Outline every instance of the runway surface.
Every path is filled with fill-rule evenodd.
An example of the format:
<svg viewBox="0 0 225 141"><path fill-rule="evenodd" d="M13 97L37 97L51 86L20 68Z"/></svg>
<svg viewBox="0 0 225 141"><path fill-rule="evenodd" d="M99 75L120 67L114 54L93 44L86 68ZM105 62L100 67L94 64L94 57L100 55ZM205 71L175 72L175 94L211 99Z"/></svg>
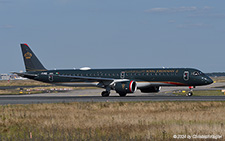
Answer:
<svg viewBox="0 0 225 141"><path fill-rule="evenodd" d="M58 97L52 96L38 96L26 97L22 96L20 97L16 97L12 96L14 97L0 97L1 98L0 103L0 105L17 104L29 104L48 103L59 103L78 102L117 102L135 101L225 101L225 96L195 96L191 97L179 96L139 96L117 97L110 97L104 98L100 96L83 96L85 97L77 96L56 96Z"/></svg>
<svg viewBox="0 0 225 141"><path fill-rule="evenodd" d="M102 89L94 89L76 90L65 93L46 93L42 94L22 95L0 95L0 105L15 104L28 104L49 103L58 103L79 102L120 102L125 101L123 102L132 101L225 101L225 95L223 96L196 96L188 97L184 95L185 96L177 96L173 94L172 95L172 91L177 90L188 90L187 87L163 87L160 92L161 93L142 93L139 91L137 91L133 94L129 94L125 97L121 97L113 91L111 91L111 93L109 97L101 97L100 93L104 90ZM223 84L214 84L210 86L199 87L194 90L208 90L220 89L218 88L213 88L215 87L224 86L224 82Z"/></svg>

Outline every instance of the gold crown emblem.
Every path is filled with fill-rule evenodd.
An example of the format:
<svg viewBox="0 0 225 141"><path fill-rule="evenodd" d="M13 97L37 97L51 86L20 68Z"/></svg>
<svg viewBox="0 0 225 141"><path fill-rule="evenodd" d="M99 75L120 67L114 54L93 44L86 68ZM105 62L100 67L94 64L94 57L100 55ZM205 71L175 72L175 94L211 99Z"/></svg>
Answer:
<svg viewBox="0 0 225 141"><path fill-rule="evenodd" d="M31 59L32 55L32 54L28 52L24 54L24 57L27 59Z"/></svg>

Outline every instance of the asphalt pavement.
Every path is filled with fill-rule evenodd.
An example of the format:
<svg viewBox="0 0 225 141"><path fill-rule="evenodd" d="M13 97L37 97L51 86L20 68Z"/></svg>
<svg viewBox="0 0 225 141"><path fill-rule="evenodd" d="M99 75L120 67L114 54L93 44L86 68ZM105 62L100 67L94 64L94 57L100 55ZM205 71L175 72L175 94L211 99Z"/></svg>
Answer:
<svg viewBox="0 0 225 141"><path fill-rule="evenodd" d="M142 93L139 91L137 91L133 94L129 94L125 97L121 97L113 91L111 91L111 93L109 97L101 97L101 93L104 89L91 89L77 90L71 91L64 93L47 93L41 94L19 95L0 95L0 105L17 104L28 104L49 103L58 103L79 102L114 102L125 101L123 102L132 101L225 101L225 95L223 96L194 96L194 95L190 97L185 96L185 94L180 96L181 95L177 96L172 93L175 90L184 90L188 91L188 87L163 87L160 92L161 93ZM224 86L225 84L225 83L216 83L208 86L197 87L195 90L214 90L223 89L217 87Z"/></svg>

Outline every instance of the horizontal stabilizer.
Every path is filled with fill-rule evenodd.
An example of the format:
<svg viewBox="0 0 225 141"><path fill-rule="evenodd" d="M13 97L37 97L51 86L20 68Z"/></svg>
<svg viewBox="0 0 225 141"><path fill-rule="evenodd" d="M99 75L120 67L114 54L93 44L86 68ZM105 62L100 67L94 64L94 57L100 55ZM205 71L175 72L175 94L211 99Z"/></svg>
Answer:
<svg viewBox="0 0 225 141"><path fill-rule="evenodd" d="M22 73L12 72L12 74L17 74L19 76L26 78L34 78L38 76L37 74L32 74Z"/></svg>

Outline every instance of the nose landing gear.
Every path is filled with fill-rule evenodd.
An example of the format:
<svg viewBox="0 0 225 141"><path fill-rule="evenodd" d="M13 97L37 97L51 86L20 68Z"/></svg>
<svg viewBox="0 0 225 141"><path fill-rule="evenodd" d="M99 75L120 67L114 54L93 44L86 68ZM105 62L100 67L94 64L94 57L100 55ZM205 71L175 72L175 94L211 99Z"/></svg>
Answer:
<svg viewBox="0 0 225 141"><path fill-rule="evenodd" d="M192 96L193 94L193 92L188 92L187 96Z"/></svg>
<svg viewBox="0 0 225 141"><path fill-rule="evenodd" d="M188 96L192 96L193 94L193 88L195 88L195 86L189 86L189 92L185 95Z"/></svg>

